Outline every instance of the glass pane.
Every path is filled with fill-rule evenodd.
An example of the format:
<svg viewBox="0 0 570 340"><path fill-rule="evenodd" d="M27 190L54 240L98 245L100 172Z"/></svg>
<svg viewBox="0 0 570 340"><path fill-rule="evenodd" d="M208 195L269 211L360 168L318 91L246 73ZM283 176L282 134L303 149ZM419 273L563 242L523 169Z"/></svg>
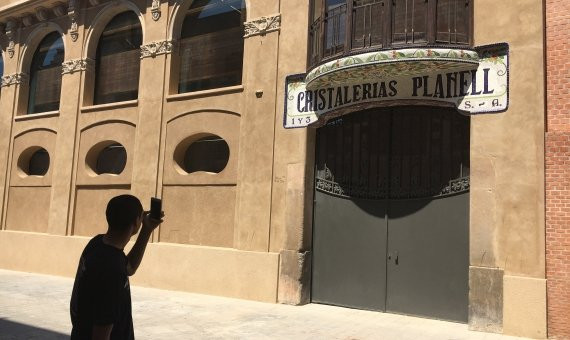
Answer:
<svg viewBox="0 0 570 340"><path fill-rule="evenodd" d="M346 10L347 8L345 0L326 0L325 26L324 28L325 38L324 57L327 57L335 55L344 51L346 36Z"/></svg>
<svg viewBox="0 0 570 340"><path fill-rule="evenodd" d="M139 20L135 13L131 12L124 12L114 17L106 27L100 38L97 51L96 64L96 75L94 104L101 104L122 101L133 100L138 98L138 92L140 65L140 46L142 43L142 31Z"/></svg>
<svg viewBox="0 0 570 340"><path fill-rule="evenodd" d="M191 173L199 171L202 171L214 173L220 173L226 166L228 162L230 153L229 147L225 140L218 136L207 136L191 144L185 152L184 163L184 168L186 172Z"/></svg>
<svg viewBox="0 0 570 340"><path fill-rule="evenodd" d="M393 0L392 19L392 40L393 44L410 44L423 43L427 42L427 26L428 4L427 0Z"/></svg>
<svg viewBox="0 0 570 340"><path fill-rule="evenodd" d="M470 38L469 36L471 19L470 10L470 2L465 0L439 0L437 7L437 27L436 40L439 42L454 44L469 44Z"/></svg>
<svg viewBox="0 0 570 340"><path fill-rule="evenodd" d="M33 57L30 72L30 76L28 106L28 114L59 110L59 106L61 90L61 69L64 58L64 49L62 37L56 31L46 36L40 43Z"/></svg>
<svg viewBox="0 0 570 340"><path fill-rule="evenodd" d="M48 152L42 148L34 153L31 157L29 162L28 171L28 175L33 176L44 176L47 172L49 168L50 162L50 158Z"/></svg>
<svg viewBox="0 0 570 340"><path fill-rule="evenodd" d="M319 18L320 18L322 10L322 6L323 0L313 0L313 21L315 21Z"/></svg>
<svg viewBox="0 0 570 340"><path fill-rule="evenodd" d="M470 15L469 1L461 1L457 0L455 10L456 8L455 25L456 31L455 29L456 36L455 43L462 44L469 44L470 20L469 21Z"/></svg>
<svg viewBox="0 0 570 340"><path fill-rule="evenodd" d="M120 143L115 143L104 148L99 155L97 160L96 169L96 173L100 175L103 174L114 174L118 175L123 171L126 165L127 159L127 154L125 148Z"/></svg>
<svg viewBox="0 0 570 340"><path fill-rule="evenodd" d="M243 64L243 39L244 31L243 24L246 9L244 0L196 0L189 10L182 27L180 46L181 61L180 70L179 93L204 90L241 84Z"/></svg>
<svg viewBox="0 0 570 340"><path fill-rule="evenodd" d="M356 0L354 2L353 13L352 48L356 49L375 46L376 47L381 47L382 45L384 32L383 26L384 22L384 8L383 1L379 0Z"/></svg>

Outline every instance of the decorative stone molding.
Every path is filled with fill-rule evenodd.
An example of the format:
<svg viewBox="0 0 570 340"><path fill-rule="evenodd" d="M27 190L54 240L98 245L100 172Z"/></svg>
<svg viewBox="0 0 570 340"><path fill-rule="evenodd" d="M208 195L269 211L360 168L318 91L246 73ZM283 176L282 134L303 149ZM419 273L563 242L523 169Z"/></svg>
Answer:
<svg viewBox="0 0 570 340"><path fill-rule="evenodd" d="M91 59L71 59L73 60L68 60L63 62L62 65L62 74L72 74L76 72L83 71L85 71L90 68L93 64L93 60Z"/></svg>
<svg viewBox="0 0 570 340"><path fill-rule="evenodd" d="M245 33L244 38L257 35L264 35L270 32L276 31L280 30L281 22L281 14L276 14L278 15L267 17L261 17L257 19L245 23Z"/></svg>
<svg viewBox="0 0 570 340"><path fill-rule="evenodd" d="M6 35L8 39L8 45L6 50L10 58L13 58L15 52L15 48L14 35L18 25L15 19L11 18L12 19L8 19L6 26Z"/></svg>
<svg viewBox="0 0 570 340"><path fill-rule="evenodd" d="M38 7L36 10L36 11L35 15L38 21L44 21L48 19L48 14L47 10L43 7Z"/></svg>
<svg viewBox="0 0 570 340"><path fill-rule="evenodd" d="M151 11L152 17L154 21L158 21L160 18L161 17L160 0L153 0L152 2Z"/></svg>
<svg viewBox="0 0 570 340"><path fill-rule="evenodd" d="M77 16L76 7L76 0L70 0L69 3L68 9L68 13L71 23L69 31L69 33L71 37L73 42L77 41L79 35L78 30Z"/></svg>
<svg viewBox="0 0 570 340"><path fill-rule="evenodd" d="M141 59L149 57L153 58L159 55L172 53L173 49L173 41L155 41L157 42L152 42L145 45L141 45Z"/></svg>
<svg viewBox="0 0 570 340"><path fill-rule="evenodd" d="M34 24L35 22L34 17L35 16L29 13L27 13L22 16L22 22L25 27L28 27Z"/></svg>
<svg viewBox="0 0 570 340"><path fill-rule="evenodd" d="M18 73L14 74L8 75L2 77L1 82L1 87L7 87L13 85L20 84L27 81L28 79L28 75L23 73Z"/></svg>
<svg viewBox="0 0 570 340"><path fill-rule="evenodd" d="M63 4L57 4L52 10L55 17L61 17L67 14L66 10Z"/></svg>

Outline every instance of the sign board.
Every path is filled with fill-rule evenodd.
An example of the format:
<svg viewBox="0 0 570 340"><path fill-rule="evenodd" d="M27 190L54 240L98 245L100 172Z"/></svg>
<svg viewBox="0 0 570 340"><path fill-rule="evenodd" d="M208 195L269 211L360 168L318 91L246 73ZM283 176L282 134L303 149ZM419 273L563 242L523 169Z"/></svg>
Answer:
<svg viewBox="0 0 570 340"><path fill-rule="evenodd" d="M299 128L320 123L327 119L361 107L406 104L419 104L432 103L453 106L465 114L494 113L506 111L509 104L508 88L509 84L508 45L504 43L474 48L479 56L479 65L469 64L462 68L453 68L418 74L394 75L389 77L338 84L311 89L306 89L305 74L286 77L286 95L284 121L284 128ZM414 63L414 61L399 60L398 62Z"/></svg>

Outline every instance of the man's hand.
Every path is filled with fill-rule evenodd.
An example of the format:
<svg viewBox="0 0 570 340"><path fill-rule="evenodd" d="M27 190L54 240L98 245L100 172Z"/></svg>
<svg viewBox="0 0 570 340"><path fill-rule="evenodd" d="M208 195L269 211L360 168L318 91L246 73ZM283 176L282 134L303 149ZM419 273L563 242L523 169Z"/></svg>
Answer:
<svg viewBox="0 0 570 340"><path fill-rule="evenodd" d="M161 214L161 218L157 220L157 219L152 218L149 211L145 211L143 214L142 230L149 233L151 232L158 226L163 222L164 213L162 210Z"/></svg>

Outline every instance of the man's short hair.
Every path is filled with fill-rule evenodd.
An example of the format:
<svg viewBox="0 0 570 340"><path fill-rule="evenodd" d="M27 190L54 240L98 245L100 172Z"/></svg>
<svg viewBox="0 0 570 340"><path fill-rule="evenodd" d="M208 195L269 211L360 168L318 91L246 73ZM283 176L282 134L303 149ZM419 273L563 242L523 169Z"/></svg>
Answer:
<svg viewBox="0 0 570 340"><path fill-rule="evenodd" d="M132 225L136 223L138 218L142 215L143 209L142 205L139 199L131 195L120 195L112 198L108 203L106 210L106 218L108 223L109 229L121 231L125 231Z"/></svg>

